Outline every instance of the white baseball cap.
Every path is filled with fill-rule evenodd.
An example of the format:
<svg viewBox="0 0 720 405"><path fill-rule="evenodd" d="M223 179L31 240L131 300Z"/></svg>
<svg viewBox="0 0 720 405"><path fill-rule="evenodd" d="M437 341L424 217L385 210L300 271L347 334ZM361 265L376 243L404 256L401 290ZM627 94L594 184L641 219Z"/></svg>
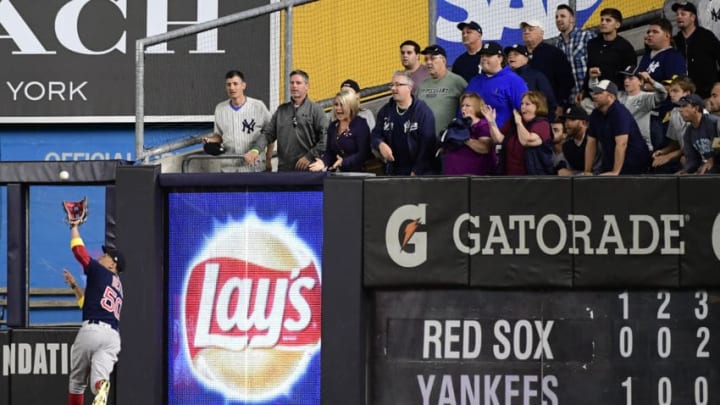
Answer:
<svg viewBox="0 0 720 405"><path fill-rule="evenodd" d="M524 21L520 23L520 28L523 29L528 26L533 27L539 28L540 30L544 31L544 27L543 25L540 21L536 20L527 20L529 21Z"/></svg>

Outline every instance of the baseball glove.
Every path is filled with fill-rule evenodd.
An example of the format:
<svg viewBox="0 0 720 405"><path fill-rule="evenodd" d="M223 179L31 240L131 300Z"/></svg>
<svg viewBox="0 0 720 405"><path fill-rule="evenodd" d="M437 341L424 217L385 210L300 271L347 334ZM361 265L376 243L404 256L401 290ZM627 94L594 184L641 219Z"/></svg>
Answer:
<svg viewBox="0 0 720 405"><path fill-rule="evenodd" d="M65 222L70 226L83 224L87 219L88 212L88 208L87 197L84 197L82 200L74 202L63 201L62 204L65 214Z"/></svg>

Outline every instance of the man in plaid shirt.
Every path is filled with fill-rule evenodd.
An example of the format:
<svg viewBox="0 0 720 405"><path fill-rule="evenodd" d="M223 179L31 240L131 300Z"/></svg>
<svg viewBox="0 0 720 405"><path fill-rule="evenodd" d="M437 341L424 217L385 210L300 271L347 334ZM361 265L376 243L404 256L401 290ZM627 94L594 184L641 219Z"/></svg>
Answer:
<svg viewBox="0 0 720 405"><path fill-rule="evenodd" d="M564 52L571 66L572 71L575 83L571 92L571 100L574 100L577 94L579 93L583 86L588 66L587 65L588 56L587 47L588 42L596 36L594 32L577 28L576 23L575 12L571 7L566 4L561 4L557 6L555 17L556 26L560 32L559 36L553 39L552 43L558 48Z"/></svg>

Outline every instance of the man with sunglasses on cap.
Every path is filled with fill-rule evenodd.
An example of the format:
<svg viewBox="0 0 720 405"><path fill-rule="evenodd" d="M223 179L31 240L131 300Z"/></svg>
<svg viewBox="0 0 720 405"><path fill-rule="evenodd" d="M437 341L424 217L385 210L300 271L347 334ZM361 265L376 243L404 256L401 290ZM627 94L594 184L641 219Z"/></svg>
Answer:
<svg viewBox="0 0 720 405"><path fill-rule="evenodd" d="M118 357L121 347L119 328L120 315L123 304L123 289L119 274L125 267L125 260L120 251L110 246L102 246L103 254L94 260L88 253L79 232L79 220L71 221L70 246L74 256L81 265L87 277L84 302L82 309L83 321L71 349L71 365L68 401L68 405L84 405L84 393L89 381L94 398L93 405L105 405L109 394L110 376Z"/></svg>

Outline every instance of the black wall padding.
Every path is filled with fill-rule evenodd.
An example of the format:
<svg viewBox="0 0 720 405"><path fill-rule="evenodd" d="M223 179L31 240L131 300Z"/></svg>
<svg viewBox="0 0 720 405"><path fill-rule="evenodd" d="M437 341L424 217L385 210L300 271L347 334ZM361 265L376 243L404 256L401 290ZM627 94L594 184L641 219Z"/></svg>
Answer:
<svg viewBox="0 0 720 405"><path fill-rule="evenodd" d="M93 160L91 161L54 161L32 162L4 162L0 167L0 180L8 183L15 182L56 184L60 182L59 173L64 170L68 172L69 178L64 182L69 184L76 183L111 183L115 178L116 168L128 164L128 162L116 160Z"/></svg>
<svg viewBox="0 0 720 405"><path fill-rule="evenodd" d="M118 168L116 182L117 246L124 253L127 268L121 276L125 296L120 327L123 348L116 368L118 390L116 404L152 405L164 403L165 380L164 373L166 366L164 359L165 346L164 325L165 296L163 259L164 249L164 210L162 194L156 182L161 171L159 166L129 166Z"/></svg>
<svg viewBox="0 0 720 405"><path fill-rule="evenodd" d="M665 234L672 229L679 228L679 223L672 221L668 222L670 228L666 229L662 220L663 215L679 215L677 188L677 176L640 177L623 177L579 177L573 180L573 213L588 216L593 226L590 235L590 247L595 252L575 255L574 286L644 286L648 287L667 286L679 286L679 276L678 255L662 253L666 241ZM623 242L623 247L616 243L603 244L603 232L612 235L610 221L606 220L606 215L616 220ZM646 254L632 254L633 247L641 249L650 248L655 243L655 249ZM645 215L649 221L636 221L637 225L632 225L631 216ZM672 238L667 247L671 248L679 243L677 238ZM657 232L653 232L651 223L658 226ZM597 249L604 247L608 252L603 254ZM626 249L628 254L618 253L618 249ZM636 240L633 228L637 229L638 235Z"/></svg>
<svg viewBox="0 0 720 405"><path fill-rule="evenodd" d="M322 405L365 405L366 341L367 297L362 284L362 202L363 182L359 179L327 178L324 187L324 222L322 292L322 302L321 391Z"/></svg>
<svg viewBox="0 0 720 405"><path fill-rule="evenodd" d="M28 327L28 314L27 309L28 293L27 289L28 279L27 271L28 265L27 237L28 227L27 223L28 209L28 186L24 184L7 184L7 191L7 319L7 327Z"/></svg>
<svg viewBox="0 0 720 405"><path fill-rule="evenodd" d="M564 247L556 254L544 254L539 244L546 250L556 248L560 242L557 221L541 221L547 214L556 215L564 220L572 209L572 184L570 178L534 177L513 178L480 177L470 180L470 214L479 218L480 226L464 230L479 236L479 252L471 255L470 264L470 284L474 286L524 287L535 286L553 286L570 287L572 283L572 257ZM509 249L502 243L495 242L501 234L505 234ZM521 221L513 219L522 217L532 218L523 225L519 225ZM469 240L466 245L472 246Z"/></svg>
<svg viewBox="0 0 720 405"><path fill-rule="evenodd" d="M374 178L365 180L364 201L364 282L366 286L414 285L468 285L469 256L456 249L452 236L454 223L459 213L468 212L468 177L439 177L409 178Z"/></svg>
<svg viewBox="0 0 720 405"><path fill-rule="evenodd" d="M104 245L112 247L116 247L117 233L116 199L115 184L106 186L105 191L105 240Z"/></svg>
<svg viewBox="0 0 720 405"><path fill-rule="evenodd" d="M679 178L678 187L678 195L682 214L688 228L693 230L681 232L684 243L685 254L680 258L680 283L684 286L715 286L720 285L720 191L718 177L700 176L684 176Z"/></svg>

